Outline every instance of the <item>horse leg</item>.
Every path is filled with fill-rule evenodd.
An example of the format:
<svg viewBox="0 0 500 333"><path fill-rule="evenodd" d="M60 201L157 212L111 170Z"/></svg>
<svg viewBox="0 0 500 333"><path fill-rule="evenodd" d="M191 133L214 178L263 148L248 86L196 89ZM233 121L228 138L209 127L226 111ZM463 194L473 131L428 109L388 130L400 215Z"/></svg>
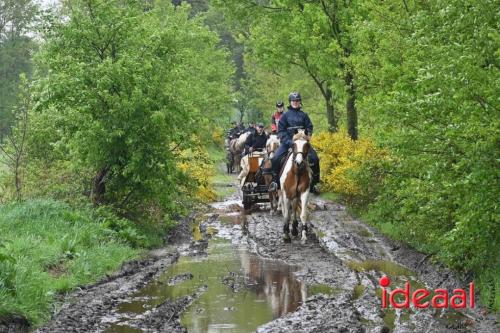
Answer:
<svg viewBox="0 0 500 333"><path fill-rule="evenodd" d="M271 192L269 193L270 209L270 214L271 216L274 215L275 211L275 196L276 192ZM267 184L267 181L266 182Z"/></svg>
<svg viewBox="0 0 500 333"><path fill-rule="evenodd" d="M283 238L285 242L290 242L291 240L289 233L289 229L290 211L290 202L287 198L283 198L283 209L284 223L283 230L284 234Z"/></svg>
<svg viewBox="0 0 500 333"><path fill-rule="evenodd" d="M305 191L300 195L301 207L301 212L300 216L301 222L301 234L302 236L301 241L303 245L306 242L307 238L307 206L309 191Z"/></svg>
<svg viewBox="0 0 500 333"><path fill-rule="evenodd" d="M277 194L278 200L277 210L283 211L282 194L281 196L282 191L281 190L277 190Z"/></svg>
<svg viewBox="0 0 500 333"><path fill-rule="evenodd" d="M298 209L298 198L295 198L293 201L292 210L293 214L292 215L293 220L292 221L292 234L294 237L298 236L299 232L298 231L297 209Z"/></svg>
<svg viewBox="0 0 500 333"><path fill-rule="evenodd" d="M278 199L278 195L277 191L273 191L275 192L272 192L272 205L271 207L273 214L276 214L277 212Z"/></svg>

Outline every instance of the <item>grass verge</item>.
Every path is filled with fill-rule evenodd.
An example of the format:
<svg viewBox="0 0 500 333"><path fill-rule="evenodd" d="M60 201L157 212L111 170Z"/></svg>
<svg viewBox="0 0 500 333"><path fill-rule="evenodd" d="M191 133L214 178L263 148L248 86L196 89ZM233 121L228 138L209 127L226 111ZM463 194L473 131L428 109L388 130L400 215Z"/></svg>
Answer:
<svg viewBox="0 0 500 333"><path fill-rule="evenodd" d="M57 294L66 292L80 285L94 282L106 274L117 270L123 262L138 257L143 252L142 247L157 242L148 240L146 236L129 221L117 218L108 212L89 209L77 209L61 202L50 200L34 200L21 203L16 203L0 206L0 291L0 316L14 313L25 316L33 325L37 326L49 319L54 309Z"/></svg>

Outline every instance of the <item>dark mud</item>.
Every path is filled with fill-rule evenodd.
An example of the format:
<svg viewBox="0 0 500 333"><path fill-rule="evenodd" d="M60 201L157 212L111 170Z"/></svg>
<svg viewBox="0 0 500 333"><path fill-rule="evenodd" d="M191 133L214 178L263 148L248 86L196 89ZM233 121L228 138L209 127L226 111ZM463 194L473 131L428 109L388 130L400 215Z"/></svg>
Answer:
<svg viewBox="0 0 500 333"><path fill-rule="evenodd" d="M244 267L257 267L259 274L229 270L218 278L224 286L235 293L258 288L256 292L276 300L296 294L291 309L274 311L268 322L256 328L257 332L493 332L500 331L496 317L483 311L480 305L462 311L426 309L381 309L379 278L385 275L390 276L394 287L401 286L408 280L412 286L430 289L445 288L451 290L468 286L443 266L431 264L428 257L401 244L393 242L381 235L377 231L350 217L342 206L313 198L309 216L310 226L308 240L303 246L297 238L290 243L283 243L281 216L271 216L264 206L257 206L250 212L243 212L237 196L213 205L209 212L197 216L199 223L194 229L190 222L194 215L179 225L170 235L168 241L172 246L154 252L146 259L129 263L118 274L72 294L58 315L39 332L186 332L181 316L187 313L191 316L204 315L199 301L207 295L207 286L198 286L185 295L173 299L169 298L150 305L127 319L125 328L121 323L118 308L150 283L156 280L182 256L206 256L210 237L228 239L236 252L243 248L268 263L278 263L281 270L291 270L285 275L275 275L276 269L263 269L262 263L248 262ZM196 274L182 272L165 280L166 284L174 286L187 284ZM262 286L262 281L288 286L287 292L274 293ZM232 332L241 330L221 326L218 331ZM238 305L229 305L223 311L231 312L237 310ZM255 281L249 282L253 274Z"/></svg>

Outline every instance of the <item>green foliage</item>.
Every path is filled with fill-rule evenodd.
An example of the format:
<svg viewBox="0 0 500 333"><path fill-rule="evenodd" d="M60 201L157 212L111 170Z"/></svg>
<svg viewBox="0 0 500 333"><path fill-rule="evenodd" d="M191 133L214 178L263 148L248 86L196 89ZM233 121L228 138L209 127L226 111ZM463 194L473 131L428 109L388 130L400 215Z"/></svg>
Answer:
<svg viewBox="0 0 500 333"><path fill-rule="evenodd" d="M36 325L51 317L51 305L55 300L56 294L67 291L79 285L89 283L117 269L122 262L138 256L140 252L132 247L144 244L146 236L130 223L101 210L97 212L86 209L77 210L63 203L49 200L37 200L0 206L0 279L0 315L8 313L18 313L24 315Z"/></svg>
<svg viewBox="0 0 500 333"><path fill-rule="evenodd" d="M498 92L500 88L498 54L499 39L498 8L492 0L471 2L457 0L428 3L410 3L406 8L402 2L392 1L384 3L365 1L355 26L355 49L353 60L357 72L360 95L359 105L365 126L375 133L379 143L390 149L395 158L394 163L386 168L385 188L368 211L374 221L390 222L407 241L421 249L437 254L439 258L458 270L472 272L481 280L487 266L498 276L500 272L499 259L500 245L498 199L500 192L498 160L499 115L498 110ZM490 305L499 308L498 302Z"/></svg>
<svg viewBox="0 0 500 333"><path fill-rule="evenodd" d="M46 162L47 158L69 160L74 168L89 170L92 177L102 176L105 184L105 193L99 193L95 184L88 189L93 196L102 195L97 201L110 203L121 209L137 206L145 212L152 205L170 211L174 208L171 203L176 195L177 185L185 179L176 166L173 145L184 149L196 144L190 139L193 132L206 133L213 119L221 116L229 102L229 81L232 70L226 59L226 51L216 48L219 39L203 25L200 19L189 19L189 7L183 6L175 8L167 2L158 2L155 7L144 10L142 1L106 1L94 0L85 2L74 1L68 9L69 21L56 23L49 31L46 43L37 58L38 68L43 69L37 82L38 101L33 123L32 149L37 151Z"/></svg>
<svg viewBox="0 0 500 333"><path fill-rule="evenodd" d="M33 27L38 11L38 5L32 0L1 0L0 3L0 108L0 138L9 132L9 128L14 120L11 110L16 105L18 92L19 79L19 75L23 73L30 74L32 69L31 56L36 49L36 44L32 38L27 34L33 31Z"/></svg>

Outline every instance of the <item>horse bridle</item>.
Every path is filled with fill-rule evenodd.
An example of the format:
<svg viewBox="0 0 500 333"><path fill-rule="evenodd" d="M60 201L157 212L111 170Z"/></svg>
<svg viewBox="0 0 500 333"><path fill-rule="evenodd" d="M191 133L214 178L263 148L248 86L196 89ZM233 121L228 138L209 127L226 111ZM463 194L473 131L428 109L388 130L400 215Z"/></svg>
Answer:
<svg viewBox="0 0 500 333"><path fill-rule="evenodd" d="M292 150L292 155L294 163L298 154L302 154L304 160L302 164L300 165L298 165L299 170L302 170L305 166L307 162L307 158L308 152L307 153L301 152L296 152Z"/></svg>

